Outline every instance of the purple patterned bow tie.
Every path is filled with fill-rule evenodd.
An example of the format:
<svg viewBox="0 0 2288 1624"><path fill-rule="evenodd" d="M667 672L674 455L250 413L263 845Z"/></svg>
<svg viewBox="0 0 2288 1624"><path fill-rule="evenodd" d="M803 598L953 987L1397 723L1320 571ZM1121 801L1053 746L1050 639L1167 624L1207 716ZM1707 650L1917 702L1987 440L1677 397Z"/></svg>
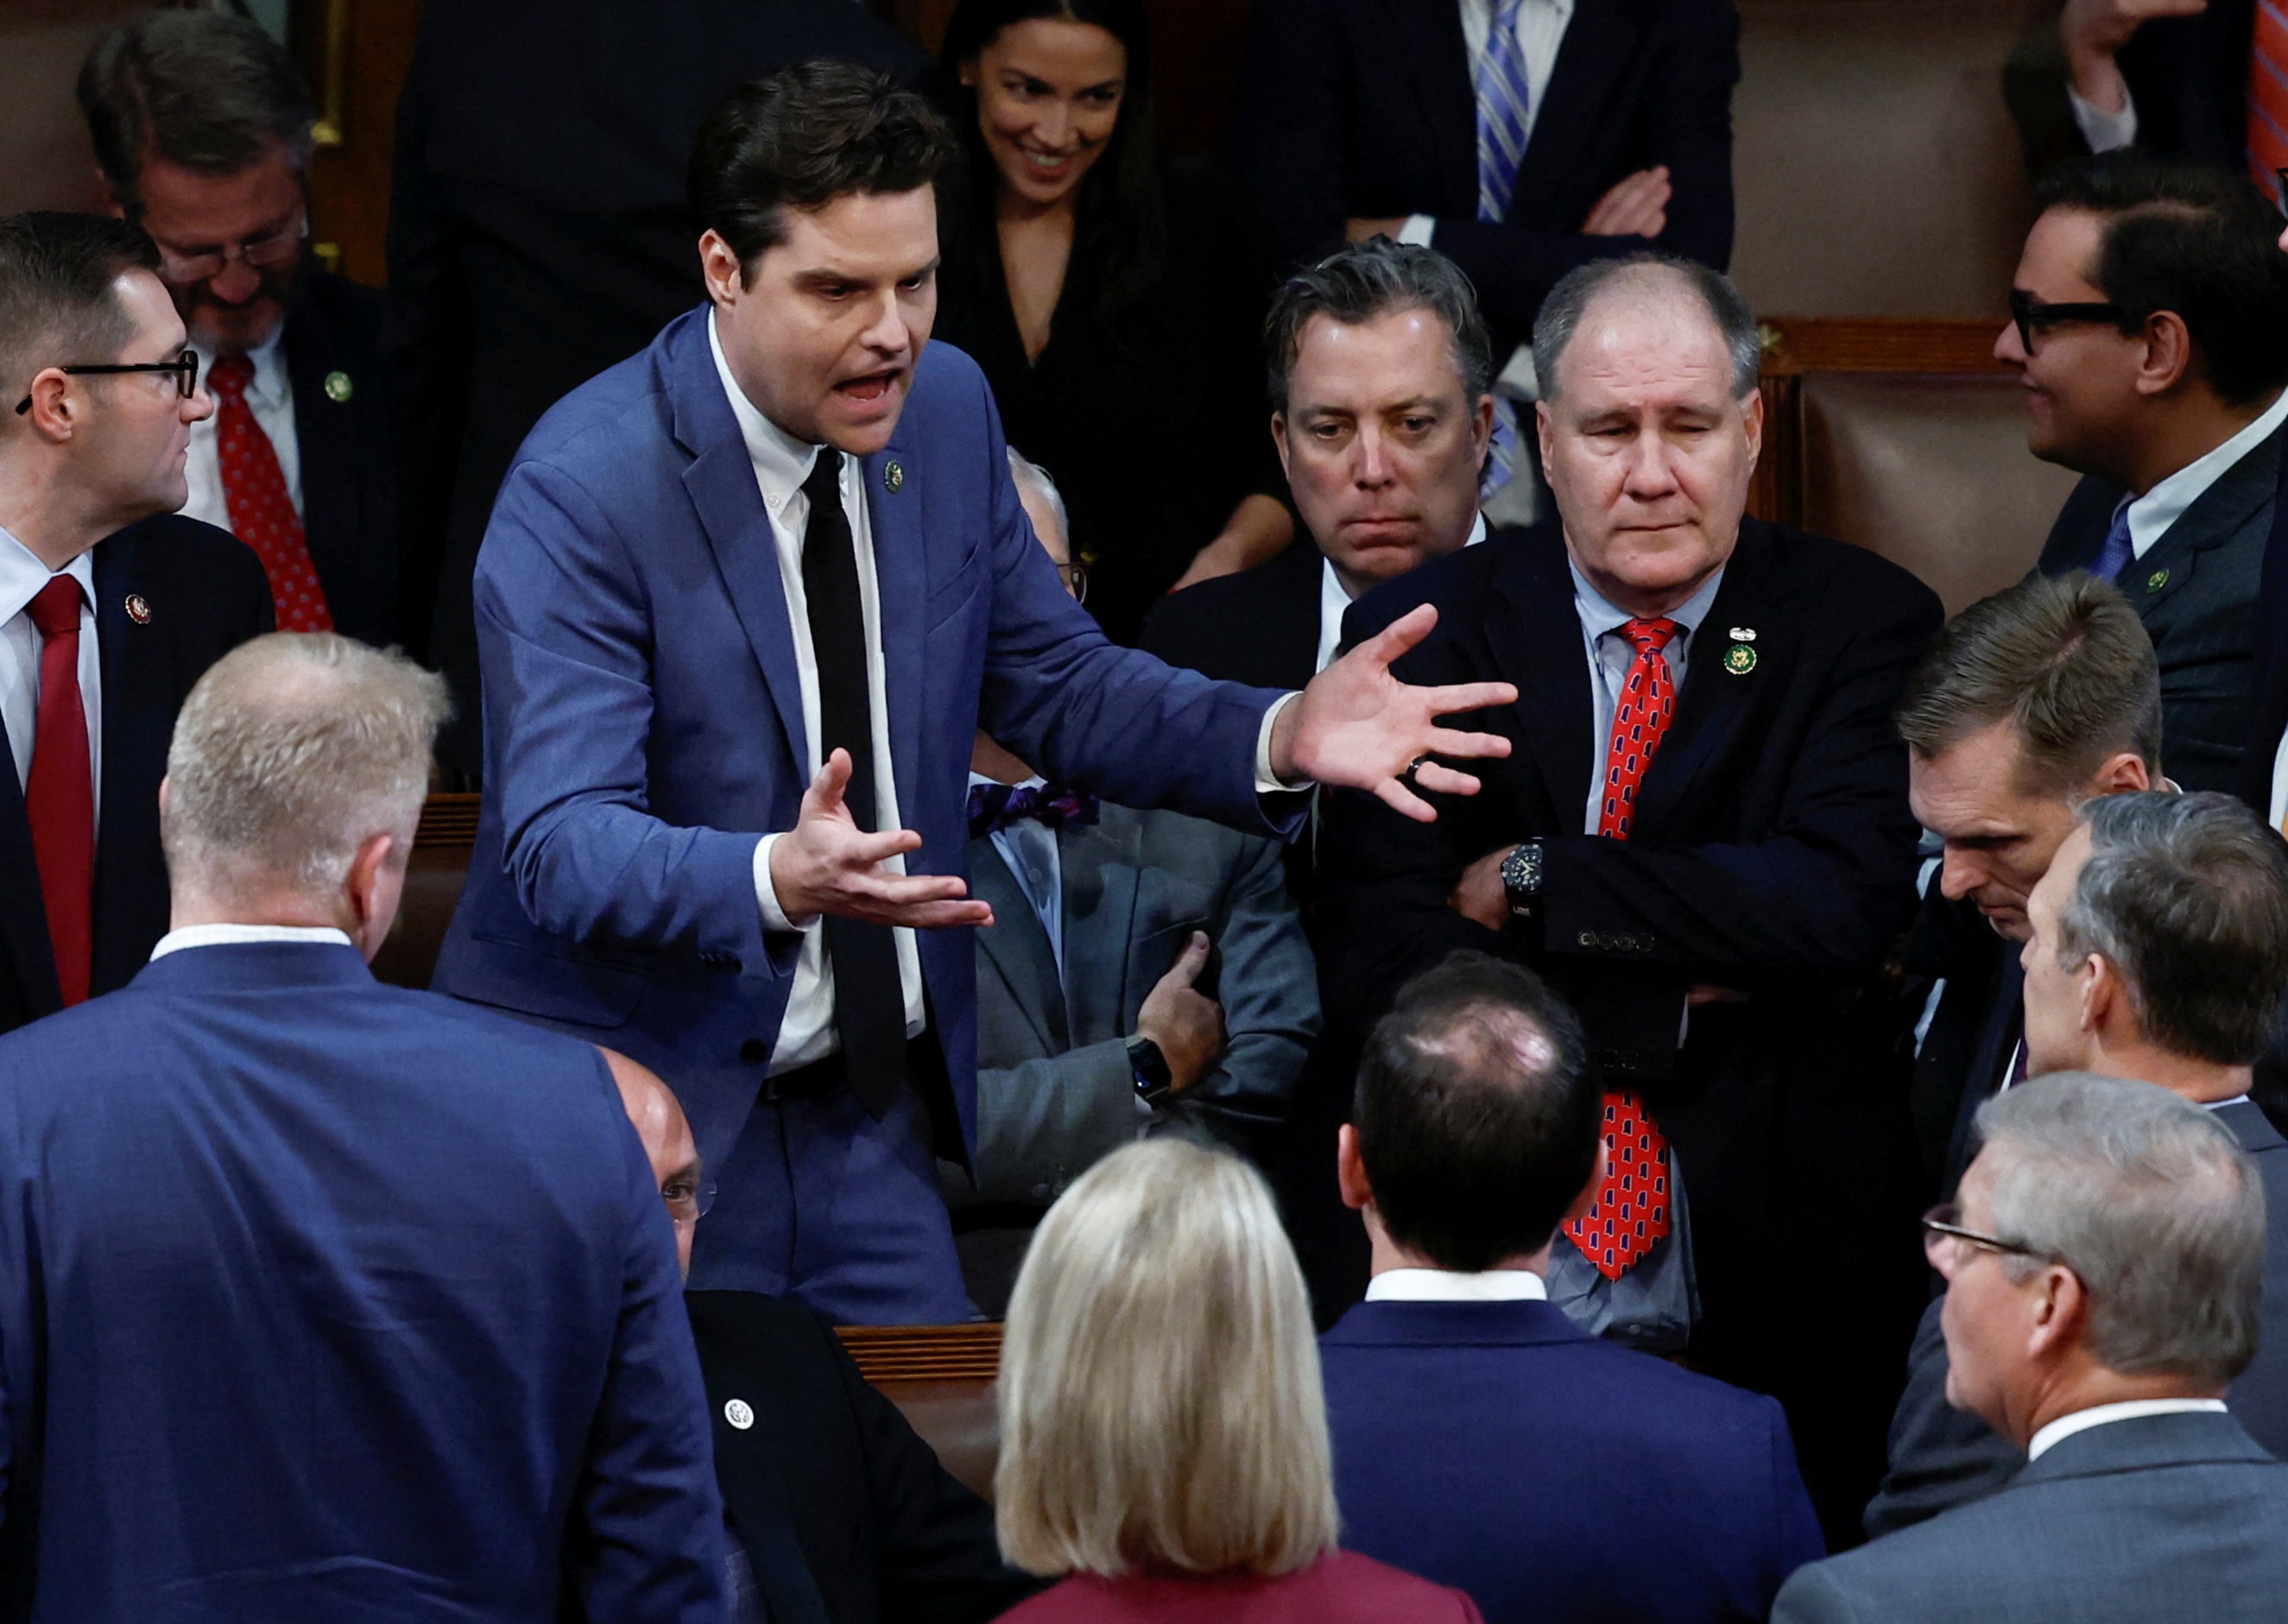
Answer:
<svg viewBox="0 0 2288 1624"><path fill-rule="evenodd" d="M1053 831L1068 826L1092 824L1098 820L1098 799L1094 794L1061 785L1013 786L996 784L972 786L967 805L967 824L971 839L990 833L1030 817Z"/></svg>

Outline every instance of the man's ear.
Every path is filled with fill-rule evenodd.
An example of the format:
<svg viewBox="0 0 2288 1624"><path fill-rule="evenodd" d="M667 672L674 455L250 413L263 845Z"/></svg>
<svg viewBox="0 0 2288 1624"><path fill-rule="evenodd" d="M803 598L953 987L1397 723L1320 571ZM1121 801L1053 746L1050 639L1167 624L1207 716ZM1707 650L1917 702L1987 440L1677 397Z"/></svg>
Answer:
<svg viewBox="0 0 2288 1624"><path fill-rule="evenodd" d="M2117 753L2102 764L2092 782L2093 796L2144 792L2157 787L2145 762L2135 752L2125 751Z"/></svg>
<svg viewBox="0 0 2288 1624"><path fill-rule="evenodd" d="M1553 418L1550 402L1545 399L1535 403L1535 426L1537 451L1545 479L1554 482L1551 472L1554 431Z"/></svg>
<svg viewBox="0 0 2288 1624"><path fill-rule="evenodd" d="M743 267L735 251L718 232L711 227L703 233L697 243L703 276L710 298L717 306L730 306L745 292Z"/></svg>
<svg viewBox="0 0 2288 1624"><path fill-rule="evenodd" d="M2054 1357L2079 1338L2086 1319L2088 1305L2086 1289L2077 1275L2064 1264L2052 1263L2030 1287L2037 1294L2027 1344L2028 1354L2037 1358Z"/></svg>
<svg viewBox="0 0 2288 1624"><path fill-rule="evenodd" d="M97 191L104 211L115 219L126 219L127 214L123 201L118 194L108 175L99 163L96 167Z"/></svg>
<svg viewBox="0 0 2288 1624"><path fill-rule="evenodd" d="M1351 1209L1363 1211L1373 1204L1373 1192L1359 1150L1355 1127L1345 1123L1339 1130L1337 1152L1339 1189L1344 1204Z"/></svg>
<svg viewBox="0 0 2288 1624"><path fill-rule="evenodd" d="M1270 430L1283 468L1283 473L1291 481L1288 426L1283 412L1275 412L1270 418Z"/></svg>
<svg viewBox="0 0 2288 1624"><path fill-rule="evenodd" d="M2133 1007L2127 999L2126 989L2113 964L2101 954L2087 953L2075 973L2080 986L2080 1007L2081 1030L2091 1034L2101 1031L2109 1017L2118 1014L2134 1026Z"/></svg>
<svg viewBox="0 0 2288 1624"><path fill-rule="evenodd" d="M1744 429L1748 442L1752 468L1760 456L1765 426L1765 407L1760 387L1751 392L1743 401Z"/></svg>
<svg viewBox="0 0 2288 1624"><path fill-rule="evenodd" d="M1471 410L1471 432L1476 461L1482 465L1490 447L1496 415L1496 405L1493 394L1488 393L1479 396Z"/></svg>
<svg viewBox="0 0 2288 1624"><path fill-rule="evenodd" d="M1601 1134L1589 1178L1561 1221L1561 1225L1587 1216L1606 1185L1611 1171L1610 1158Z"/></svg>
<svg viewBox="0 0 2288 1624"><path fill-rule="evenodd" d="M2144 354L2140 364L2135 386L2139 394L2149 396L2162 394L2179 385L2193 370L2194 352L2189 332L2181 316L2173 311L2160 311L2148 317L2144 328Z"/></svg>

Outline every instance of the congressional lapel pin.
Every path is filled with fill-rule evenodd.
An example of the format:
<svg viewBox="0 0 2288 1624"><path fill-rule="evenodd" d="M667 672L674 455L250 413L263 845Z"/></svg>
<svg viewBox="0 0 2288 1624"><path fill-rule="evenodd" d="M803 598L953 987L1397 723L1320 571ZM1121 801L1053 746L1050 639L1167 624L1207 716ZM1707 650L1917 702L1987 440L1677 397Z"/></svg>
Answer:
<svg viewBox="0 0 2288 1624"><path fill-rule="evenodd" d="M1757 639L1757 633L1752 628L1736 626L1730 629L1728 635L1735 642L1752 643Z"/></svg>
<svg viewBox="0 0 2288 1624"><path fill-rule="evenodd" d="M323 382L323 390L329 399L336 403L346 403L353 397L354 383L348 374L340 370L333 370L327 375Z"/></svg>
<svg viewBox="0 0 2288 1624"><path fill-rule="evenodd" d="M2166 585L2171 577L2171 572L2165 568L2155 571L2149 577L2145 585L2145 590L2149 594L2159 592Z"/></svg>
<svg viewBox="0 0 2288 1624"><path fill-rule="evenodd" d="M885 466L883 476L886 490L894 494L899 491L904 483L905 474L902 463L896 460L891 460Z"/></svg>
<svg viewBox="0 0 2288 1624"><path fill-rule="evenodd" d="M1753 671L1757 664L1758 655L1753 644L1757 635L1753 628L1735 626L1728 631L1732 641L1724 656L1724 667L1731 674L1743 677Z"/></svg>
<svg viewBox="0 0 2288 1624"><path fill-rule="evenodd" d="M745 1401L735 1397L727 1402L724 1407L725 1419L734 1429L743 1430L751 1429L755 1420L754 1412Z"/></svg>
<svg viewBox="0 0 2288 1624"><path fill-rule="evenodd" d="M124 601L124 609L131 620L139 625L149 624L151 618L151 610L146 599L139 594L130 594Z"/></svg>

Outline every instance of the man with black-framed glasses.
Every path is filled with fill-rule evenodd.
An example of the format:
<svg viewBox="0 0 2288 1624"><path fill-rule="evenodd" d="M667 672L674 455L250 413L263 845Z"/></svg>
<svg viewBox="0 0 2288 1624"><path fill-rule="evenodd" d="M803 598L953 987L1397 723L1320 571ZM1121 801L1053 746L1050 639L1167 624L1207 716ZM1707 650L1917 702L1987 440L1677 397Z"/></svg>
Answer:
<svg viewBox="0 0 2288 1624"><path fill-rule="evenodd" d="M77 93L113 211L146 230L160 251L160 273L187 324L217 410L192 435L186 513L232 530L264 561L282 630L337 629L375 645L400 641L398 515L381 342L384 296L313 265L305 174L317 109L289 56L258 24L221 10L151 12L106 33L82 66Z"/></svg>
<svg viewBox="0 0 2288 1624"><path fill-rule="evenodd" d="M85 215L33 213L0 219L0 1032L124 984L167 928L168 893L156 822L169 728L189 686L223 652L272 626L268 588L255 556L223 531L173 514L184 501L186 444L212 408L187 356L185 327L157 275L158 257L144 234L122 222Z"/></svg>
<svg viewBox="0 0 2288 1624"><path fill-rule="evenodd" d="M2233 788L2248 744L2260 577L2271 533L2288 408L2288 261L2276 249L2278 212L2244 178L2128 152L2075 162L2044 180L1994 355L2019 372L2028 392L2030 450L2086 476L2064 506L2038 561L2045 575L2084 569L2119 585L2152 638L2159 662L2172 773L2189 790Z"/></svg>

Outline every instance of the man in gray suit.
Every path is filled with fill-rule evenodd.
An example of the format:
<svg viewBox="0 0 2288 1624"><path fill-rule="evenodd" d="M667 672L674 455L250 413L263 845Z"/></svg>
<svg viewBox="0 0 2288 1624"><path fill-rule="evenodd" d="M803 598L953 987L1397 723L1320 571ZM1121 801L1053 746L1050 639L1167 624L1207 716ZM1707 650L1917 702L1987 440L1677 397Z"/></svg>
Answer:
<svg viewBox="0 0 2288 1624"><path fill-rule="evenodd" d="M2260 572L2272 525L2288 406L2288 261L2275 248L2279 216L2244 178L2127 152L2079 161L2046 179L2010 296L2013 319L1997 338L1996 357L2019 370L2028 391L2031 451L2087 475L2063 507L2038 562L2046 576L2083 568L2121 586L2151 635L2159 659L2172 772L2189 790L2234 789L2249 729Z"/></svg>
<svg viewBox="0 0 2288 1624"><path fill-rule="evenodd" d="M2227 1396L2233 1415L2266 1450L2288 1453L2288 1144L2249 1097L2253 1063L2264 1051L2288 988L2288 845L2236 800L2222 795L2139 792L2090 801L2029 899L2023 994L2029 1072L2089 1072L2154 1083L2205 1109L2250 1153L2264 1192L2271 1232L2265 1260L2261 1348ZM2020 1470L2024 1457L2008 1438L1949 1401L1949 1357L1937 1302L1924 1318L1911 1356L1909 1384L1893 1421L1889 1474L1864 1520L1879 1535L1997 1490Z"/></svg>
<svg viewBox="0 0 2288 1624"><path fill-rule="evenodd" d="M2015 1087L1981 1108L1984 1147L1962 1182L1959 1204L1926 1219L1927 1249L1949 1284L1943 1315L1950 1402L1973 1411L2030 1459L2010 1485L1992 1495L1793 1574L1776 1602L1774 1624L1949 1624L1975 1619L2144 1624L2157 1619L2251 1620L2278 1617L2288 1588L2288 1467L2264 1452L2222 1400L2257 1349L2267 1207L2256 1168L2214 1113L2152 1084L2063 1072Z"/></svg>
<svg viewBox="0 0 2288 1624"><path fill-rule="evenodd" d="M1320 1021L1315 968L1285 882L1279 844L1170 811L1134 811L1044 783L1033 770L981 733L972 753L969 859L974 895L992 904L996 924L978 932L979 1113L975 1186L957 1166L940 1165L967 1289L981 1312L1000 1318L1034 1223L1062 1190L1101 1156L1145 1133L1180 1130L1254 1154L1280 1119ZM1012 450L1015 483L1036 534L1076 594L1086 577L1069 560L1064 507L1047 475Z"/></svg>

